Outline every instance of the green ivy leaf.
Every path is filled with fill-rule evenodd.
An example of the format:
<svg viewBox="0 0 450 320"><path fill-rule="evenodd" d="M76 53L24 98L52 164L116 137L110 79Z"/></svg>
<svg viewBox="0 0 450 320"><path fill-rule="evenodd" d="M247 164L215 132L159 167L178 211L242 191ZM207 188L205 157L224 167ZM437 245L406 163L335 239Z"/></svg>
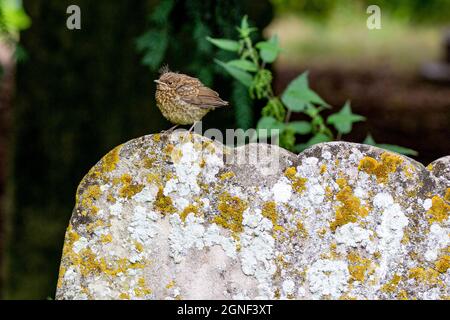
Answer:
<svg viewBox="0 0 450 320"><path fill-rule="evenodd" d="M215 59L215 62L219 65L223 67L229 74L244 85L244 86L249 87L252 83L252 75L247 72L233 66L231 66L226 63L219 60Z"/></svg>
<svg viewBox="0 0 450 320"><path fill-rule="evenodd" d="M237 60L232 60L226 63L230 66L238 68L245 71L256 72L258 68L257 67L253 62L243 59L235 59Z"/></svg>
<svg viewBox="0 0 450 320"><path fill-rule="evenodd" d="M297 134L305 135L310 133L312 129L312 124L307 121L294 121L287 124L287 127L292 129Z"/></svg>
<svg viewBox="0 0 450 320"><path fill-rule="evenodd" d="M352 128L352 124L356 122L364 121L367 119L361 115L353 114L348 100L340 111L329 116L326 123L333 125L339 133L343 134L347 134L351 132Z"/></svg>
<svg viewBox="0 0 450 320"><path fill-rule="evenodd" d="M257 129L270 129L268 130L275 129L282 130L285 128L285 124L283 122L279 121L272 117L261 117L258 122L257 127Z"/></svg>
<svg viewBox="0 0 450 320"><path fill-rule="evenodd" d="M257 128L257 134L259 138L266 137L270 137L277 136L281 134L285 128L285 124L284 123L279 121L272 117L261 117L258 122L257 125L256 130ZM261 130L261 129L265 129L266 130Z"/></svg>
<svg viewBox="0 0 450 320"><path fill-rule="evenodd" d="M248 16L246 15L242 18L240 27L235 28L239 31L239 33L241 38L246 38L254 31L258 29L254 27L250 27L248 21Z"/></svg>
<svg viewBox="0 0 450 320"><path fill-rule="evenodd" d="M373 138L369 133L363 142L363 143L385 149L391 151L399 153L404 155L408 155L417 156L419 153L415 150L408 148L390 144L377 144Z"/></svg>
<svg viewBox="0 0 450 320"><path fill-rule="evenodd" d="M329 106L320 96L318 96L315 92L309 88L308 79L308 72L304 72L290 83L284 92L282 96L282 100L285 105L292 111L297 112L302 112L306 110L312 104L316 104L322 106Z"/></svg>
<svg viewBox="0 0 450 320"><path fill-rule="evenodd" d="M281 50L278 45L278 35L273 35L270 40L258 42L255 47L259 49L260 51L261 58L264 62L269 63L271 63L275 61L278 55L278 54Z"/></svg>
<svg viewBox="0 0 450 320"><path fill-rule="evenodd" d="M221 49L234 52L238 52L240 48L240 44L238 41L227 39L217 39L209 37L206 37L207 40L213 44Z"/></svg>
<svg viewBox="0 0 450 320"><path fill-rule="evenodd" d="M369 145L376 146L376 143L371 134L369 133L366 137L364 141L363 140L363 144L367 144Z"/></svg>

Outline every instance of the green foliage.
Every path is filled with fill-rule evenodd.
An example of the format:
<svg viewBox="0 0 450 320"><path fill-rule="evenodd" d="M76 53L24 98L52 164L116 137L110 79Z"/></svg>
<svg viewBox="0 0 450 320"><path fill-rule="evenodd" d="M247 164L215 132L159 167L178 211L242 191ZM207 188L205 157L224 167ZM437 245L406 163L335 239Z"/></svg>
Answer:
<svg viewBox="0 0 450 320"><path fill-rule="evenodd" d="M396 19L410 22L415 24L419 23L428 24L444 24L448 23L448 12L450 12L450 1L446 0L398 0L394 1L390 0L362 0L346 1L324 0L271 0L277 12L282 13L297 14L314 19L323 23L335 12L339 10L348 12L350 14L360 12L364 12L369 5L377 5L382 9L383 14L387 14Z"/></svg>
<svg viewBox="0 0 450 320"><path fill-rule="evenodd" d="M31 24L31 20L24 10L20 1L14 0L0 0L0 39L9 46L14 48L14 57L17 62L21 62L26 60L27 54L23 47L18 42L18 38L19 32L28 28ZM0 65L0 78L2 77L3 73L2 65Z"/></svg>
<svg viewBox="0 0 450 320"><path fill-rule="evenodd" d="M248 90L248 94L252 100L263 100L266 104L262 110L262 116L257 123L258 137L268 136L279 139L280 146L292 151L299 152L314 144L324 142L341 139L341 135L350 134L354 123L367 120L363 116L353 113L349 102L345 103L341 110L330 115L325 119L321 113L324 109L331 109L331 106L309 87L308 78L308 71L301 74L289 84L280 97L274 95L272 87L273 77L271 71L267 68L267 64L274 62L282 50L279 46L278 37L274 36L267 41L261 41L254 45L251 37L256 28L250 26L246 15L238 28L239 36L237 40L206 37L209 42L221 49L234 52L237 56L227 62L215 59L216 64L220 66L230 75L245 86ZM405 154L417 154L414 150L390 145L383 145L386 149ZM290 121L292 113L299 113L308 117L310 121ZM306 142L297 143L298 136L307 136ZM332 126L336 132L335 135L328 125ZM373 142L373 140L366 139L366 143Z"/></svg>
<svg viewBox="0 0 450 320"><path fill-rule="evenodd" d="M344 106L339 112L332 115L328 117L327 122L328 124L332 124L335 128L339 134L347 134L351 132L353 123L366 120L366 118L357 114L353 114L351 110L350 103L347 101Z"/></svg>
<svg viewBox="0 0 450 320"><path fill-rule="evenodd" d="M369 132L363 143L381 148L395 152L406 155L417 156L418 152L412 149L390 144L377 144Z"/></svg>

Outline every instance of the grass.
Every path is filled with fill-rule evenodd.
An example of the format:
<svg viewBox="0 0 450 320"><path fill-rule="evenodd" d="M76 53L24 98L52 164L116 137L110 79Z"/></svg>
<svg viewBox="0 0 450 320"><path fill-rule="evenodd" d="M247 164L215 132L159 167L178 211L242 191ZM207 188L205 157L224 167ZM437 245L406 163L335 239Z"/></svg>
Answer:
<svg viewBox="0 0 450 320"><path fill-rule="evenodd" d="M275 18L265 31L266 36L278 34L283 51L278 62L283 65L318 65L322 66L339 65L345 68L354 68L383 66L402 71L412 71L417 69L422 62L440 58L442 48L441 39L443 28L436 26L412 25L397 18L395 19L382 11L381 20L382 29L370 30L366 27L366 20L369 15L362 9L351 9L335 10L327 22L320 22L297 15L283 14Z"/></svg>

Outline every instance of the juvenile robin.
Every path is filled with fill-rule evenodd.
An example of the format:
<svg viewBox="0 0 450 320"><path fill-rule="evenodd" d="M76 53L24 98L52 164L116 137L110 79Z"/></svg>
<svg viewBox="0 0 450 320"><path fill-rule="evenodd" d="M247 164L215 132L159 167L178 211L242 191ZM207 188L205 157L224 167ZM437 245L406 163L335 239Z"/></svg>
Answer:
<svg viewBox="0 0 450 320"><path fill-rule="evenodd" d="M218 93L204 85L199 79L180 73L172 72L165 66L161 71L160 79L154 80L157 84L156 93L156 99L157 105L165 118L176 125L169 130L170 132L179 125L192 125L189 131L190 132L197 122L201 120L208 112L217 108L227 106L228 102L221 99Z"/></svg>

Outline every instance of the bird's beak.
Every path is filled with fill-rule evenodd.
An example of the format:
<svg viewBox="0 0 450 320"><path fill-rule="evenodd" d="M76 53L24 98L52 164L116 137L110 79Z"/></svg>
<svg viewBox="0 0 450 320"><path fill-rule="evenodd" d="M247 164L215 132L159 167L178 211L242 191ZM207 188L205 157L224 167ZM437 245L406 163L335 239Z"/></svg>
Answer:
<svg viewBox="0 0 450 320"><path fill-rule="evenodd" d="M159 80L154 80L155 83L159 84L164 85L165 83Z"/></svg>

